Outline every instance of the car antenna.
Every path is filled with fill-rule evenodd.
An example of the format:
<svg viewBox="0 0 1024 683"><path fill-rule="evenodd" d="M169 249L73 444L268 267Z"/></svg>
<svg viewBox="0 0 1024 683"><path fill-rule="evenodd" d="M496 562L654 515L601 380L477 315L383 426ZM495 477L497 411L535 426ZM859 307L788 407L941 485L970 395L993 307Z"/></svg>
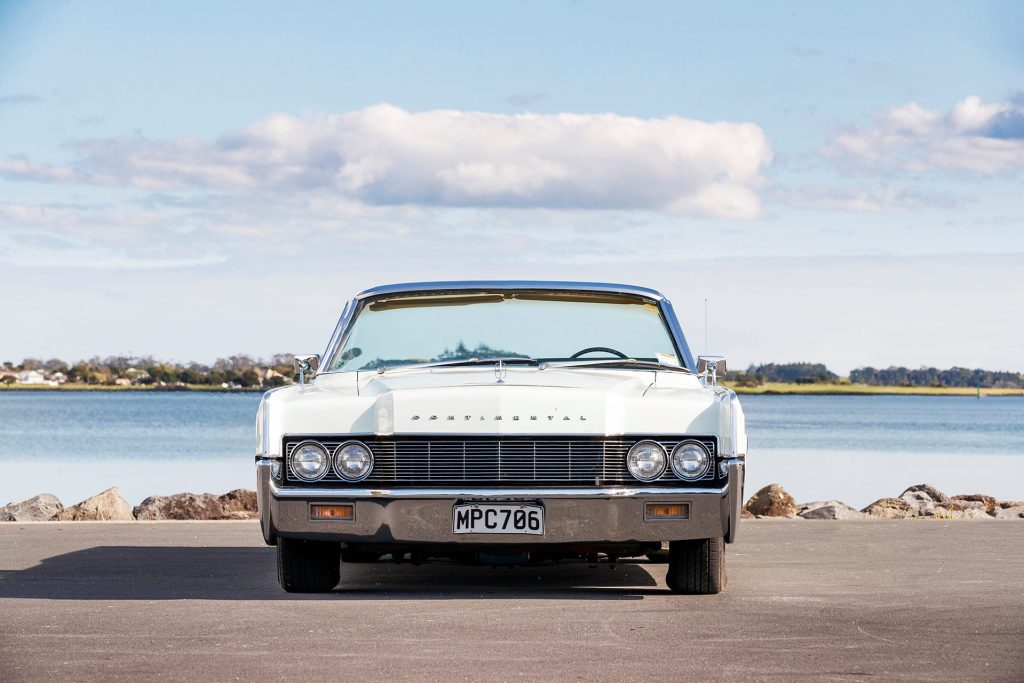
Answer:
<svg viewBox="0 0 1024 683"><path fill-rule="evenodd" d="M708 336L708 312L709 304L706 296L704 301L705 305L705 342L705 355L709 353Z"/></svg>

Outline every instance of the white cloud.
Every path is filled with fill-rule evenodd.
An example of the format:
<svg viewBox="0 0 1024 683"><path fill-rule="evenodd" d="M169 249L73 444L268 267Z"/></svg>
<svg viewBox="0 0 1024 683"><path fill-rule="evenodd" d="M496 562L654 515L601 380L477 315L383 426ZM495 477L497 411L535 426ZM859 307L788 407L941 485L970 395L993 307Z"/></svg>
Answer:
<svg viewBox="0 0 1024 683"><path fill-rule="evenodd" d="M837 132L823 153L857 165L886 170L898 170L914 172L959 171L990 175L1015 173L1024 169L1024 101L1019 97L1008 103L984 103L978 96L970 96L959 102L948 112L926 109L915 102L877 114L872 125L865 127L853 127Z"/></svg>
<svg viewBox="0 0 1024 683"><path fill-rule="evenodd" d="M763 131L754 123L706 122L672 116L651 120L608 114L507 115L449 110L410 112L386 104L346 113L297 117L281 113L212 140L185 138L154 140L138 137L83 140L70 144L76 158L67 166L34 162L24 158L0 159L0 177L50 182L87 183L176 191L185 190L327 193L369 205L427 205L457 207L529 207L595 209L646 209L709 217L750 218L759 214L762 174L772 160L772 149Z"/></svg>

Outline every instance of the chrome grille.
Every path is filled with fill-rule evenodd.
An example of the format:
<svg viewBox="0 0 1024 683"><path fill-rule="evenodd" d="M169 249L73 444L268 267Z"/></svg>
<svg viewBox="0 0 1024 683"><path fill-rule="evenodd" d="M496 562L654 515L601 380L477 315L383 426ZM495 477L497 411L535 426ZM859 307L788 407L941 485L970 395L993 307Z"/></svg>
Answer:
<svg viewBox="0 0 1024 683"><path fill-rule="evenodd" d="M640 440L651 439L660 442L669 454L680 441L697 440L707 446L714 459L717 454L716 440L713 436L631 437L588 438L572 437L519 438L513 437L407 437L335 436L288 437L285 443L285 453L289 456L296 445L305 440L317 440L332 453L342 443L353 438L366 444L373 453L375 466L369 477L360 483L422 484L426 483L525 484L598 484L637 483L625 467L625 458L629 448ZM344 483L332 470L316 484ZM669 466L658 482L675 483L680 482ZM714 463L701 481L715 480L717 467ZM288 483L309 485L295 478L287 466L285 470Z"/></svg>

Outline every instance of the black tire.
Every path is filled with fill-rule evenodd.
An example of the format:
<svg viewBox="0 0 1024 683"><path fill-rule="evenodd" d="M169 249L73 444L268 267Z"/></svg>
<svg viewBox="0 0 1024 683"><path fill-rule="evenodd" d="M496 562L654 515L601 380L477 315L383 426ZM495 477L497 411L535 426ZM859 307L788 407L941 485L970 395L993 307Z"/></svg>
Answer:
<svg viewBox="0 0 1024 683"><path fill-rule="evenodd" d="M341 550L341 561L347 563L371 563L376 562L382 557L381 553L367 551L357 547L350 547Z"/></svg>
<svg viewBox="0 0 1024 683"><path fill-rule="evenodd" d="M725 560L725 546L723 537L716 538L670 542L669 565L666 582L672 592L683 594L717 594L725 588L726 583Z"/></svg>
<svg viewBox="0 0 1024 683"><path fill-rule="evenodd" d="M341 549L339 543L283 538L278 538L277 549L277 558L278 580L284 590L291 593L319 593L331 591L340 582L340 557Z"/></svg>

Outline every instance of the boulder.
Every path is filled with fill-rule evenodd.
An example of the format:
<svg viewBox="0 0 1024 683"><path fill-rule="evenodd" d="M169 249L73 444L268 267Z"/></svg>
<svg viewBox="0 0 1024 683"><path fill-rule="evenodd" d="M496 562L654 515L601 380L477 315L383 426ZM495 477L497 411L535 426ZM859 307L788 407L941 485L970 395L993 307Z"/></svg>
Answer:
<svg viewBox="0 0 1024 683"><path fill-rule="evenodd" d="M816 501L799 504L796 505L798 515L811 510L830 505L842 505L841 501L831 500L825 501Z"/></svg>
<svg viewBox="0 0 1024 683"><path fill-rule="evenodd" d="M1000 508L1004 509L1016 507L1020 507L1024 506L1024 501L1001 501L997 504Z"/></svg>
<svg viewBox="0 0 1024 683"><path fill-rule="evenodd" d="M744 508L757 516L786 517L796 515L796 505L792 496L777 483L773 483L758 490L747 502Z"/></svg>
<svg viewBox="0 0 1024 683"><path fill-rule="evenodd" d="M926 494L931 501L941 503L948 501L949 497L935 487L929 484L919 484L907 488L901 495L901 497L909 493L920 492Z"/></svg>
<svg viewBox="0 0 1024 683"><path fill-rule="evenodd" d="M872 517L884 519L903 519L918 516L919 509L902 498L884 498L876 501L864 508L862 511Z"/></svg>
<svg viewBox="0 0 1024 683"><path fill-rule="evenodd" d="M755 515L754 515L748 510L744 508L744 509L741 510L741 519L751 519L755 518Z"/></svg>
<svg viewBox="0 0 1024 683"><path fill-rule="evenodd" d="M933 514L936 503L927 492L920 490L912 491L908 490L899 497L916 511L916 516L928 516Z"/></svg>
<svg viewBox="0 0 1024 683"><path fill-rule="evenodd" d="M980 509L972 508L962 510L950 510L950 519L988 520L994 519L992 517Z"/></svg>
<svg viewBox="0 0 1024 683"><path fill-rule="evenodd" d="M131 506L120 496L117 488L113 487L70 507L65 509L55 517L59 521L123 520L130 520L134 519Z"/></svg>
<svg viewBox="0 0 1024 683"><path fill-rule="evenodd" d="M1012 507L1000 508L996 510L994 515L995 519L1024 519L1024 504Z"/></svg>
<svg viewBox="0 0 1024 683"><path fill-rule="evenodd" d="M216 495L209 493L200 494L186 493L181 493L169 496L152 496L147 498L138 506L133 511L135 518L141 520L206 520L221 519L223 515L223 509Z"/></svg>
<svg viewBox="0 0 1024 683"><path fill-rule="evenodd" d="M222 507L224 517L231 519L248 519L258 517L257 498L255 491L247 489L235 489L219 497L219 501Z"/></svg>
<svg viewBox="0 0 1024 683"><path fill-rule="evenodd" d="M993 497L981 494L971 494L967 495L956 495L952 496L952 501L961 501L979 503L986 513L991 514L999 507L998 501Z"/></svg>
<svg viewBox="0 0 1024 683"><path fill-rule="evenodd" d="M968 510L979 510L983 512L987 512L985 503L979 501L963 500L959 500L954 497L953 499L941 504L941 508L954 512L962 512Z"/></svg>
<svg viewBox="0 0 1024 683"><path fill-rule="evenodd" d="M841 520L870 519L869 515L859 511L841 502L835 501L830 501L824 504L809 508L800 513L800 517L810 520Z"/></svg>
<svg viewBox="0 0 1024 683"><path fill-rule="evenodd" d="M247 489L237 489L220 496L210 493L197 494L183 493L166 496L153 496L146 499L133 510L135 518L141 520L201 520L246 519L258 517L255 492Z"/></svg>
<svg viewBox="0 0 1024 683"><path fill-rule="evenodd" d="M12 502L0 509L0 521L43 521L52 519L65 509L62 503L54 494L44 493L20 501Z"/></svg>

